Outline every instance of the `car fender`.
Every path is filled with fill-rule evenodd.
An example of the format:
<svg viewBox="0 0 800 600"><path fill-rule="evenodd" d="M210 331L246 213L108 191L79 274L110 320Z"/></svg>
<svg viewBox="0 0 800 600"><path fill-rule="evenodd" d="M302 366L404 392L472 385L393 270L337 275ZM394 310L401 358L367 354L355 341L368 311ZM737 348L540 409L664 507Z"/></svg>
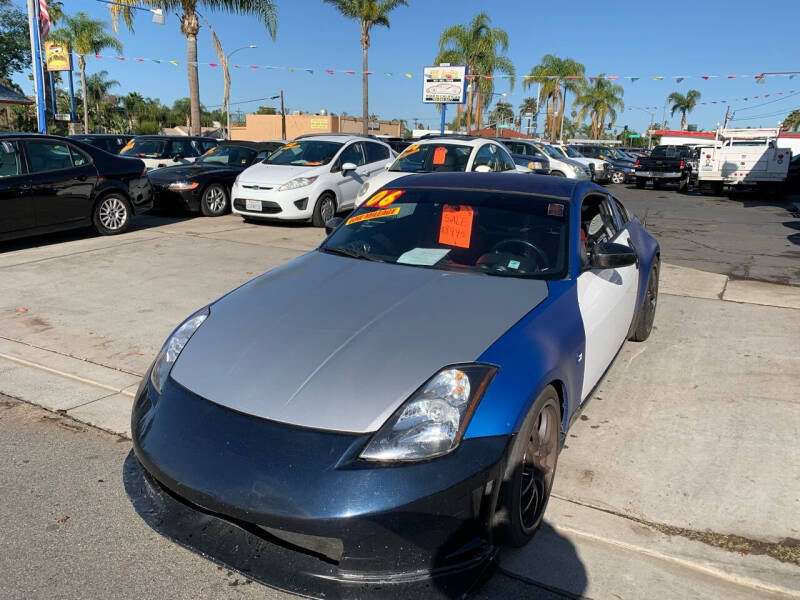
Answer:
<svg viewBox="0 0 800 600"><path fill-rule="evenodd" d="M660 247L657 241L646 229L642 223L638 218L632 217L628 225L629 234L639 257L639 278L637 296L635 307L637 312L643 305L649 275L653 264L660 252Z"/></svg>
<svg viewBox="0 0 800 600"><path fill-rule="evenodd" d="M562 427L565 431L569 417L579 405L584 372L585 332L582 318L578 306L576 282L572 280L548 282L549 296L500 337L478 358L478 362L494 364L500 367L474 414L465 434L465 438L512 434L517 432L538 395L549 383L562 382L559 391L562 403Z"/></svg>

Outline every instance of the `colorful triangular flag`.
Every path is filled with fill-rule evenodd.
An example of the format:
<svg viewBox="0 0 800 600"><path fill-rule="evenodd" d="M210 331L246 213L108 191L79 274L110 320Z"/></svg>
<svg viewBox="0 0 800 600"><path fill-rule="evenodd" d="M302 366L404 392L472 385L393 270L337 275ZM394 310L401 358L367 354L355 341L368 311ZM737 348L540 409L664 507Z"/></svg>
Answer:
<svg viewBox="0 0 800 600"><path fill-rule="evenodd" d="M641 78L637 77L630 77L630 79L631 83L632 83L638 80L639 79Z"/></svg>
<svg viewBox="0 0 800 600"><path fill-rule="evenodd" d="M177 61L171 60L170 59L169 63L175 66L177 66L180 64Z"/></svg>

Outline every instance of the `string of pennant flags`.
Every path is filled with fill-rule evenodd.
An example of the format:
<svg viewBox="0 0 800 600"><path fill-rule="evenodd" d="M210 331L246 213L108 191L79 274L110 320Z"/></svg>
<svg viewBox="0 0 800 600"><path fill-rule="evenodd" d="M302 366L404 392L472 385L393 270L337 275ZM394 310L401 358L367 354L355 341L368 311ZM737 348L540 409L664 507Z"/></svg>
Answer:
<svg viewBox="0 0 800 600"><path fill-rule="evenodd" d="M586 77L592 84L602 78L610 81L627 80L631 83L641 80L649 80L658 81L671 80L678 83L691 79L697 79L705 81L716 79L732 80L737 79L753 79L761 84L768 78L783 77L793 79L800 74L800 70L795 72L765 72L753 75L732 74L722 75L710 74L704 75L638 76L599 75ZM365 73L370 76L379 75L389 78L395 77L415 79L414 73L406 72L386 71L382 72L357 70L246 64L235 64L229 65L235 69L298 72L305 72L311 75L320 74L335 75L339 74L350 75L361 75ZM138 57L110 56L95 54L95 60L114 60L141 63L168 64L176 67L182 64L213 68L222 67L221 63L215 62L188 61L183 62L176 60ZM756 100L793 94L796 90L789 90L749 96L727 100L702 101L697 104L706 105L725 104L735 102ZM491 75L468 74L466 79L507 80L512 76L505 74ZM545 75L545 79L579 80L580 76L571 76ZM632 106L624 110L659 110L661 106ZM532 80L535 76L525 75L522 80Z"/></svg>
<svg viewBox="0 0 800 600"><path fill-rule="evenodd" d="M674 80L677 84L688 79L701 79L707 81L713 79L746 79L750 78L761 81L769 77L779 77L783 76L792 79L800 75L800 71L773 73L765 72L753 75L728 74L724 75L684 75L666 76L658 75L646 77L639 76L600 75L585 77L592 83L600 79L606 79L611 81L622 80L628 80L632 83L644 79L650 79L655 81L668 80ZM388 77L399 76L411 79L416 78L412 72L387 72L365 71L349 69L337 69L247 64L233 64L232 67L237 69L264 70L281 70L291 72L306 72L312 75L316 73L358 75L365 73L369 75L381 74ZM176 60L118 56L111 57L98 54L94 54L95 60L112 59L142 63L148 62L159 64L163 63L178 66L183 63ZM484 79L488 80L501 79L511 79L512 75L502 74L468 74L466 79ZM214 68L222 65L217 62L188 61L184 64ZM574 80L579 80L580 76L545 75L538 78ZM537 78L531 75L524 75L521 79L528 80Z"/></svg>

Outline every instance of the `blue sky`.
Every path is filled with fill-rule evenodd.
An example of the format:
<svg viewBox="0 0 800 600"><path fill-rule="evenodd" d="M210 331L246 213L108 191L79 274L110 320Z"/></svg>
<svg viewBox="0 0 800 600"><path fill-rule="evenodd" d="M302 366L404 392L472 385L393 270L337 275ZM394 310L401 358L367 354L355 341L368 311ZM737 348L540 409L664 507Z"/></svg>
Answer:
<svg viewBox="0 0 800 600"><path fill-rule="evenodd" d="M800 77L769 77L760 85L752 78L726 79L727 74L750 75L767 71L800 71L799 1L771 0L757 4L749 0L710 0L681 5L676 12L669 3L643 1L622 3L573 0L567 3L524 0L488 3L483 0L410 0L408 8L398 8L391 16L391 29L375 28L372 33L370 111L384 118L421 119L429 128L438 126L437 109L421 102L421 69L436 56L440 31L455 23L465 23L482 10L488 13L494 26L506 29L510 39L508 55L516 66L518 81L512 92L507 81L497 80L494 90L506 93L515 107L536 89L523 90L521 77L547 53L573 58L587 65L587 75L601 73L642 77L636 82L620 79L625 89L625 107L658 106L655 117L660 120L666 96L673 91L700 90L707 106L699 105L689 120L708 130L723 118L726 104L709 102L728 100L737 111L738 125L772 126L783 116L771 114L800 106L800 95L782 100L792 90L800 93ZM231 103L266 97L285 89L287 108L309 111L325 110L361 114L360 75L326 74L325 69L360 70L361 58L358 23L346 20L322 0L276 0L279 14L278 38L274 43L255 18L206 12L227 51L252 42L259 48L240 51L231 63L315 68L313 76L303 71L232 69ZM104 69L122 85L115 92L136 91L170 104L174 99L187 96L185 38L180 34L178 16L168 14L165 26L154 25L146 12L137 15L135 36L122 27L119 35L127 61L117 61L109 51L102 60L89 60L88 71ZM200 66L201 100L208 108L222 103L222 70ZM97 18L108 19L108 7L95 0L66 0L65 7L70 14L82 9ZM625 110L616 123L643 130L650 121L650 115L640 110ZM199 62L217 62L209 32L202 28L199 38ZM181 66L135 61L136 57L178 60ZM232 109L255 110L263 101L232 105ZM27 78L16 79L29 92L33 87ZM693 75L679 84L669 77L677 75ZM706 74L723 76L705 81L697 77ZM663 81L652 81L654 75L666 76ZM406 72L414 73L412 80L401 75ZM388 70L396 74L390 78L382 74ZM670 125L679 126L678 114ZM759 103L781 99L758 108Z"/></svg>

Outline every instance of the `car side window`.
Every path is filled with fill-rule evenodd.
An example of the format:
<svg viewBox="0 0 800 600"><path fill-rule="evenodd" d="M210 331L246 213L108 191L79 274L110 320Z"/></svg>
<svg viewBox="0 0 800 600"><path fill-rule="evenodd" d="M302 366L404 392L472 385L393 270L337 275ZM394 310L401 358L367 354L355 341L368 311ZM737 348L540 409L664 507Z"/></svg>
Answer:
<svg viewBox="0 0 800 600"><path fill-rule="evenodd" d="M588 264L588 258L595 245L612 241L620 231L608 196L604 195L590 195L583 199L581 207L580 236L581 236L582 254L581 259L584 266Z"/></svg>
<svg viewBox="0 0 800 600"><path fill-rule="evenodd" d="M516 166L513 160L506 150L502 148L498 148L498 153L500 158L499 163L499 171L504 171L515 170Z"/></svg>
<svg viewBox="0 0 800 600"><path fill-rule="evenodd" d="M87 164L90 162L90 158L84 153L73 146L69 146L70 151L72 156L73 165L77 167L78 166L82 166ZM107 150L110 152L112 150Z"/></svg>
<svg viewBox="0 0 800 600"><path fill-rule="evenodd" d="M175 140L171 141L170 156L179 155L183 157L194 157L199 155L199 149L192 140Z"/></svg>
<svg viewBox="0 0 800 600"><path fill-rule="evenodd" d="M487 167L492 171L497 171L498 160L498 147L491 144L484 144L477 152L472 166L472 170L475 171L480 167Z"/></svg>
<svg viewBox="0 0 800 600"><path fill-rule="evenodd" d="M26 140L25 144L30 164L31 172L42 172L66 169L72 168L73 164L69 147L65 144L58 142L46 140Z"/></svg>
<svg viewBox="0 0 800 600"><path fill-rule="evenodd" d="M0 178L10 177L22 174L22 163L20 154L16 146L13 142L3 141L0 145Z"/></svg>
<svg viewBox="0 0 800 600"><path fill-rule="evenodd" d="M364 144L366 151L366 160L367 164L389 159L390 157L389 152L389 148L380 144L372 142L367 142Z"/></svg>
<svg viewBox="0 0 800 600"><path fill-rule="evenodd" d="M615 206L623 227L630 222L630 217L628 212L626 208L622 205L618 199L614 198L614 202Z"/></svg>
<svg viewBox="0 0 800 600"><path fill-rule="evenodd" d="M356 142L346 147L341 154L338 162L340 166L346 163L352 163L357 166L361 166L365 164L365 160L360 143Z"/></svg>

